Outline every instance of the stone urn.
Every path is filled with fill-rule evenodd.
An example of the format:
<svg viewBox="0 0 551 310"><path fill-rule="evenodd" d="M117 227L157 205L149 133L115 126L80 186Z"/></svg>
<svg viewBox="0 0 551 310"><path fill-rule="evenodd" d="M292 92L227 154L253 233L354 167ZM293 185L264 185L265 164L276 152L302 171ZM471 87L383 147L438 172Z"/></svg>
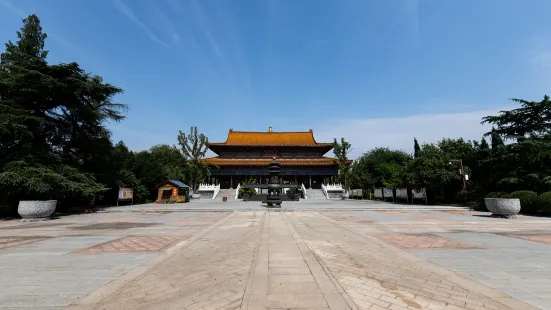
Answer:
<svg viewBox="0 0 551 310"><path fill-rule="evenodd" d="M341 199L344 200L348 199L349 197L349 192L345 191L344 190L341 194Z"/></svg>
<svg viewBox="0 0 551 310"><path fill-rule="evenodd" d="M485 205L488 210L494 215L500 216L508 218L515 218L518 213L520 212L521 208L520 201L519 199L499 198L485 198Z"/></svg>
<svg viewBox="0 0 551 310"><path fill-rule="evenodd" d="M21 217L25 220L35 220L46 219L50 217L55 211L57 202L56 200L50 200L46 201L20 201L18 207L18 212Z"/></svg>

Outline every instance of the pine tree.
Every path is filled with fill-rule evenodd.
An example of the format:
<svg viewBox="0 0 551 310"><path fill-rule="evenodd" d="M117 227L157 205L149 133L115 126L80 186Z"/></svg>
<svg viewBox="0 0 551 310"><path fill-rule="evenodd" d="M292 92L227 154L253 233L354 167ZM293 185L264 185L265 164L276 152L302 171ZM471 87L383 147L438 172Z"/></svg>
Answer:
<svg viewBox="0 0 551 310"><path fill-rule="evenodd" d="M22 198L27 199L73 199L86 200L106 190L106 186L96 180L93 174L104 176L115 173L108 168L106 156L113 148L105 122L111 120L119 121L125 117L121 113L126 109L125 105L111 102L112 98L123 90L102 81L101 77L91 75L83 70L75 63L49 65L46 59L48 52L45 48L45 40L47 36L42 30L39 18L35 15L31 15L23 20L23 25L17 33L18 39L15 43L9 41L0 57L0 204L11 204Z"/></svg>

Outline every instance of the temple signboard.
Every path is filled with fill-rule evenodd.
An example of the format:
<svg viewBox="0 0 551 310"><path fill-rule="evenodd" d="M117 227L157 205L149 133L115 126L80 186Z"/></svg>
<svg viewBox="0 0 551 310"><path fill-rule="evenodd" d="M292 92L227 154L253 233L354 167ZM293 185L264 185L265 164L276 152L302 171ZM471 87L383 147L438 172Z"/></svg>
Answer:
<svg viewBox="0 0 551 310"><path fill-rule="evenodd" d="M396 188L396 197L399 198L406 198L408 197L407 188Z"/></svg>

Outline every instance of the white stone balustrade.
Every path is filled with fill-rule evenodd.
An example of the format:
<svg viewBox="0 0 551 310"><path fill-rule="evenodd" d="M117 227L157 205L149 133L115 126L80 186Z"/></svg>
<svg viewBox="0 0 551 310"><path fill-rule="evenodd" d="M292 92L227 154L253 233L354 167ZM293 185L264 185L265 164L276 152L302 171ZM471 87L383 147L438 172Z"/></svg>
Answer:
<svg viewBox="0 0 551 310"><path fill-rule="evenodd" d="M327 199L336 198L334 199L339 198L339 200L341 196L345 191L341 184L339 183L334 183L332 184L322 184L322 190Z"/></svg>
<svg viewBox="0 0 551 310"><path fill-rule="evenodd" d="M215 199L217 195L220 190L220 184L217 185L213 184L209 184L203 183L199 185L198 191L199 193L206 192L213 192L212 199Z"/></svg>
<svg viewBox="0 0 551 310"><path fill-rule="evenodd" d="M344 191L344 189L340 183L332 183L334 184L330 184L324 185L326 190L329 191Z"/></svg>

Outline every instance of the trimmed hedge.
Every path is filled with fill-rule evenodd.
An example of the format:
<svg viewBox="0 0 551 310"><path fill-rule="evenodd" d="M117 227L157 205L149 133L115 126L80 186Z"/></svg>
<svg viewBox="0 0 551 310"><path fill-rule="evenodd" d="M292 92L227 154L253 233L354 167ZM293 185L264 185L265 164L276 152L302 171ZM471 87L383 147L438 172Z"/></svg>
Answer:
<svg viewBox="0 0 551 310"><path fill-rule="evenodd" d="M536 207L544 212L551 212L551 192L544 192L537 197L536 202Z"/></svg>
<svg viewBox="0 0 551 310"><path fill-rule="evenodd" d="M535 213L538 211L538 207L536 205L536 201L538 197L537 193L533 191L524 190L522 191L517 191L510 194L502 198L517 198L520 200L521 208L521 212L526 213Z"/></svg>
<svg viewBox="0 0 551 310"><path fill-rule="evenodd" d="M491 192L484 198L504 198L508 196L508 195L510 195L505 192Z"/></svg>

